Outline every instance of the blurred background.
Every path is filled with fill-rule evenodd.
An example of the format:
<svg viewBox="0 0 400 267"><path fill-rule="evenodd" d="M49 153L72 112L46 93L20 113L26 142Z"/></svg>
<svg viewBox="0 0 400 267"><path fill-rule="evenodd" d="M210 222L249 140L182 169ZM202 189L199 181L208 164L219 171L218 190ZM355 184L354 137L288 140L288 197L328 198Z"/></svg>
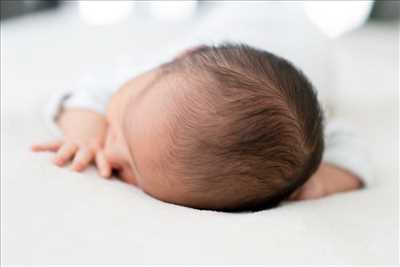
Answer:
<svg viewBox="0 0 400 267"><path fill-rule="evenodd" d="M52 0L2 0L0 17L1 21L19 18L30 14L37 13L50 12L70 6L78 12L80 19L89 24L96 25L103 25L117 23L125 19L129 16L142 16L155 19L168 20L194 19L195 17L207 12L207 9L219 4L214 1L109 1L74 1ZM324 22L331 25L335 19L337 28L342 27L341 32L351 29L370 19L375 20L394 20L399 18L399 2L395 0L391 1L383 1L365 0L363 1L353 1L352 8L343 8L344 4L339 1L323 1L326 7L322 7L318 1L309 1L304 3L304 7L307 11L308 16L316 22L324 16L327 21L332 20L332 22ZM341 23L330 14L340 11ZM339 26L340 23L347 26ZM336 30L330 29L331 33ZM332 34L327 30L327 34ZM348 16L346 13L352 13Z"/></svg>
<svg viewBox="0 0 400 267"><path fill-rule="evenodd" d="M73 1L51 0L3 0L1 3L1 20L19 17L25 15L32 13L57 9L73 2L78 5L80 10L87 14L92 13L92 15L85 15L88 16L92 16L92 21L107 23L105 16L113 17L117 20L130 12L129 8L135 5L135 1L126 1L131 3L119 4L118 3L108 4L107 11L108 15L102 14L100 10L102 5L105 6L105 3L95 3L98 2L106 2L104 1ZM169 8L161 7L162 3L157 3L154 1L148 1L147 6L148 10L156 17L160 17L173 19L192 16L201 11L201 7L208 6L213 3L209 1L185 1L190 2L183 5L177 1L168 1L175 7ZM398 1L370 1L373 2L368 15L371 19L398 19L399 15L399 5ZM121 6L129 7L127 9L121 11ZM114 13L116 10L116 14L110 15L110 13ZM144 10L139 11L141 14ZM158 6L154 6L155 2ZM93 15L93 13L97 13L97 15ZM84 14L82 18L86 18Z"/></svg>
<svg viewBox="0 0 400 267"><path fill-rule="evenodd" d="M100 3L108 1L74 1L52 0L3 0L1 3L1 10L0 19L2 20L20 17L32 13L49 11L61 8L66 5L77 5L82 14L82 19L89 19L93 23L112 23L121 19L132 11L131 8L137 5L145 6L145 8L140 10L136 10L136 15L145 13L150 11L151 15L158 18L173 19L187 18L195 15L201 12L204 7L212 5L212 1L164 1L170 4L154 1L142 1L142 3L134 3L137 1L113 1L116 2L127 2L125 3ZM373 19L399 19L399 4L397 0L392 1L360 1L363 2L372 2L369 7L366 17ZM319 5L314 3L308 5ZM187 2L184 4L179 2Z"/></svg>

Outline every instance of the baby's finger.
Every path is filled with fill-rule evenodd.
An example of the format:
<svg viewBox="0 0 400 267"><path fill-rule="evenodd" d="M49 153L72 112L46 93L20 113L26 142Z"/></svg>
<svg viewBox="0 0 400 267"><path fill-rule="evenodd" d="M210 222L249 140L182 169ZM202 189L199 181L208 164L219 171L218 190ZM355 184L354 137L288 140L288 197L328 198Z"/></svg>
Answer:
<svg viewBox="0 0 400 267"><path fill-rule="evenodd" d="M75 153L78 148L78 146L72 143L66 143L59 149L53 161L56 165L61 166L65 164Z"/></svg>
<svg viewBox="0 0 400 267"><path fill-rule="evenodd" d="M108 178L110 177L111 173L111 168L103 152L101 151L100 151L96 154L96 158L95 159L97 167L101 176Z"/></svg>
<svg viewBox="0 0 400 267"><path fill-rule="evenodd" d="M48 151L55 152L59 149L63 142L62 140L55 140L57 141L53 141L39 144L34 144L31 146L31 150L35 152Z"/></svg>
<svg viewBox="0 0 400 267"><path fill-rule="evenodd" d="M83 149L79 149L74 159L72 164L72 168L76 171L82 171L89 165L93 158L93 153L95 153L91 150L86 148L81 148Z"/></svg>

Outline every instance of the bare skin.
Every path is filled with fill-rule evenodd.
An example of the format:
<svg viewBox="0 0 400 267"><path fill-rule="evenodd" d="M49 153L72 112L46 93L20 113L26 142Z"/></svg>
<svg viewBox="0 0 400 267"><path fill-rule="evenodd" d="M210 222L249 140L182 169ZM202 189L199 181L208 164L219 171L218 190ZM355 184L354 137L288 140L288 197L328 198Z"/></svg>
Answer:
<svg viewBox="0 0 400 267"><path fill-rule="evenodd" d="M55 153L53 163L61 167L72 161L72 169L79 172L84 171L90 164L95 164L101 176L108 178L112 176L112 171L116 171L118 178L130 184L135 185L151 195L161 200L179 204L186 201L186 187L175 177L162 177L162 174L156 172L150 163L157 161L164 146L163 139L159 137L164 135L166 130L163 126L160 118L165 117L170 91L162 89L162 86L157 86L151 90L146 90L157 77L157 68L129 81L115 93L109 103L106 116L89 110L81 109L66 109L61 113L57 122L64 133L63 139L31 145L34 152L47 151ZM350 191L362 187L359 179L348 171L327 163L322 163L316 173L300 188L291 195L290 200L302 200L319 198L340 192ZM128 110L132 116L128 122L125 115ZM128 143L127 136L131 137Z"/></svg>

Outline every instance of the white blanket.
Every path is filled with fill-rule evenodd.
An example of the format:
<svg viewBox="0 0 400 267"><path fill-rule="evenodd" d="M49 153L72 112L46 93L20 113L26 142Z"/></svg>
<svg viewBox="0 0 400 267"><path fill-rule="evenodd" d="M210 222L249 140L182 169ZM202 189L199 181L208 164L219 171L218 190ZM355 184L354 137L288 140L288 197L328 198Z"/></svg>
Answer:
<svg viewBox="0 0 400 267"><path fill-rule="evenodd" d="M105 64L115 56L115 51L135 51L139 56L143 51L159 49L166 42L188 31L195 23L163 22L146 21L140 24L128 21L120 25L94 28L78 23L77 14L68 9L40 16L35 15L19 20L11 20L1 24L1 260L5 264L394 264L398 263L398 90L398 25L386 24L371 24L334 42L332 51L334 59L330 67L334 69L336 82L331 96L337 105L337 114L344 116L362 131L369 142L376 181L367 189L355 192L339 194L319 200L289 203L275 209L254 213L234 214L195 210L164 203L151 198L135 188L114 180L110 181L100 178L93 168L81 174L75 173L68 168L58 168L51 164L52 153L36 154L29 151L30 144L51 137L44 124L42 110L50 95L93 64Z"/></svg>

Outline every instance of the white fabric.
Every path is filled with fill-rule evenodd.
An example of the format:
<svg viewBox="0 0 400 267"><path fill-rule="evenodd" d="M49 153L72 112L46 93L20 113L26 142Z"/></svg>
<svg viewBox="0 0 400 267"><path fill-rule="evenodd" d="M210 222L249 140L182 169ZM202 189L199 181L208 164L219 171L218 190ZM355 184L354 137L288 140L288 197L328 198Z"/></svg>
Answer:
<svg viewBox="0 0 400 267"><path fill-rule="evenodd" d="M1 263L26 265L109 264L279 264L309 265L324 264L350 265L355 264L398 265L398 121L398 56L397 25L373 24L340 40L326 53L334 56L328 67L334 72L333 92L328 90L336 107L335 114L345 119L368 144L371 166L375 171L376 182L364 190L340 194L319 200L290 203L275 209L255 213L231 214L195 210L164 203L147 196L135 188L114 180L110 181L100 178L93 167L82 173L72 172L69 167L59 168L51 164L52 153L35 154L29 151L31 143L53 139L43 122L42 111L50 96L60 92L92 65L103 65L115 58L116 53L132 52L132 58L143 60L143 52L162 50L169 41L188 34L198 23L157 23L136 18L119 25L93 28L80 23L72 8L65 8L53 13L2 22L1 31ZM286 24L275 23L269 30L272 35L286 32L289 28ZM308 73L325 73L320 64L313 65L311 60L305 63ZM291 14L275 12L271 20L281 17L297 18ZM293 42L286 45L301 52L302 42ZM245 6L234 14L252 14ZM306 33L300 29L296 33L299 38ZM307 40L312 43L311 35Z"/></svg>

